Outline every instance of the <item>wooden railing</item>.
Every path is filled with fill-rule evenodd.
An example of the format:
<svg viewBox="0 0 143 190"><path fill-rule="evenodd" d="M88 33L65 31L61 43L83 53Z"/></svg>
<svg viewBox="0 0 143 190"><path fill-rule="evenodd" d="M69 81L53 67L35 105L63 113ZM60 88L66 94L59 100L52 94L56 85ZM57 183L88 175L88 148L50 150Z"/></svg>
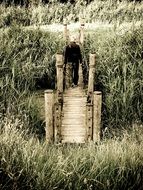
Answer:
<svg viewBox="0 0 143 190"><path fill-rule="evenodd" d="M57 54L56 57L56 63L57 81L57 88L55 94L53 90L46 90L45 93L45 107L46 133L46 138L48 142L57 142L55 143L61 142L61 127L62 117L63 99L63 55L61 54Z"/></svg>
<svg viewBox="0 0 143 190"><path fill-rule="evenodd" d="M86 113L86 118L87 136L87 141L91 141L92 139L95 143L96 142L100 141L101 121L101 113L102 93L97 91L94 91L95 72L95 68L96 58L95 54L90 54L89 63L89 72L88 87L87 96Z"/></svg>

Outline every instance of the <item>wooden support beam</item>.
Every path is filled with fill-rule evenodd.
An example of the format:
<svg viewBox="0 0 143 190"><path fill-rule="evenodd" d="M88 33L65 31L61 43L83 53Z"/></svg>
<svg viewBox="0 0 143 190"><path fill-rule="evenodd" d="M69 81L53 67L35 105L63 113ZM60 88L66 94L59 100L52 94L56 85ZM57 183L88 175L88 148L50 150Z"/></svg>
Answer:
<svg viewBox="0 0 143 190"><path fill-rule="evenodd" d="M61 125L62 115L63 99L63 55L61 54L57 54L56 56L56 60L57 76L57 94L55 107L54 111L55 109L54 126L54 134L55 142L57 143L61 141Z"/></svg>
<svg viewBox="0 0 143 190"><path fill-rule="evenodd" d="M93 93L94 89L94 82L95 68L95 54L90 54L89 65L89 72L88 87L88 93Z"/></svg>
<svg viewBox="0 0 143 190"><path fill-rule="evenodd" d="M95 67L95 54L90 54L90 58L89 63L90 61L89 68L89 72L88 87L87 98L86 113L86 118L87 134L87 140L89 141L93 140L93 99L94 83Z"/></svg>
<svg viewBox="0 0 143 190"><path fill-rule="evenodd" d="M61 54L56 54L56 63L57 77L57 90L59 93L63 93L63 55Z"/></svg>
<svg viewBox="0 0 143 190"><path fill-rule="evenodd" d="M64 26L63 37L66 43L68 43L68 32L67 25L67 21L68 20L64 19L63 26Z"/></svg>
<svg viewBox="0 0 143 190"><path fill-rule="evenodd" d="M72 83L72 63L67 63L66 66L65 80L65 88L67 89L71 87Z"/></svg>
<svg viewBox="0 0 143 190"><path fill-rule="evenodd" d="M54 108L54 95L53 90L46 90L45 93L45 113L46 129L46 139L48 143L49 141L49 143L53 142L54 134L54 128L53 130L54 126L53 120Z"/></svg>
<svg viewBox="0 0 143 190"><path fill-rule="evenodd" d="M81 18L80 21L80 32L79 37L80 35L79 40L80 38L80 44L83 45L84 41L84 26L85 26L84 22L84 18Z"/></svg>
<svg viewBox="0 0 143 190"><path fill-rule="evenodd" d="M86 129L87 133L87 137L86 138L88 142L92 140L93 134L93 105L91 103L87 103L86 106L86 123L87 131Z"/></svg>
<svg viewBox="0 0 143 190"><path fill-rule="evenodd" d="M93 140L94 142L98 142L100 141L101 133L100 135L101 131L101 115L102 99L102 93L100 91L96 91L94 92L93 105Z"/></svg>
<svg viewBox="0 0 143 190"><path fill-rule="evenodd" d="M55 111L54 109L55 114L54 123L55 128L54 129L54 139L56 143L57 143L61 142L62 138L61 140L61 132L62 118L62 107L63 107L62 103L58 102L55 104Z"/></svg>

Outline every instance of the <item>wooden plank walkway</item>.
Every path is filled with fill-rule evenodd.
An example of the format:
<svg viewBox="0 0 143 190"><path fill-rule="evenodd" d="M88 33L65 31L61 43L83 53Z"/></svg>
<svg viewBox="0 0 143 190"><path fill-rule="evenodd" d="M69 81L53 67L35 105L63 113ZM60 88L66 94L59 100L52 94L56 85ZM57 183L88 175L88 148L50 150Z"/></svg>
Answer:
<svg viewBox="0 0 143 190"><path fill-rule="evenodd" d="M80 65L79 72L79 83L78 87L70 88L66 90L65 89L64 98L63 107L62 124L61 129L62 143L85 143L86 139L86 123L85 125L86 119L86 95L84 90L83 89L83 79L81 66Z"/></svg>

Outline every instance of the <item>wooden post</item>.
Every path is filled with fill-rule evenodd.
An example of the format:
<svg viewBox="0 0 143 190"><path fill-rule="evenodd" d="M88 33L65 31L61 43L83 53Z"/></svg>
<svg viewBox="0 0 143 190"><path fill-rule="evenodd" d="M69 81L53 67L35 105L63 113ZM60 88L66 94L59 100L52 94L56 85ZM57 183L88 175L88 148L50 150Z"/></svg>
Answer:
<svg viewBox="0 0 143 190"><path fill-rule="evenodd" d="M56 99L57 98L56 102L55 107L54 127L55 142L60 142L61 140L61 123L62 115L63 99L63 55L61 54L57 54L56 56L56 60L57 76L57 95Z"/></svg>
<svg viewBox="0 0 143 190"><path fill-rule="evenodd" d="M56 139L54 139L56 143L62 142L61 141L61 132L62 118L62 108L63 104L61 102L57 102L55 105L55 114L54 123L55 121L54 126L55 126L54 131L54 138Z"/></svg>
<svg viewBox="0 0 143 190"><path fill-rule="evenodd" d="M93 99L94 83L95 67L95 54L90 54L90 58L89 71L88 88L87 98L86 113L86 118L87 134L87 140L89 141L93 139Z"/></svg>
<svg viewBox="0 0 143 190"><path fill-rule="evenodd" d="M88 93L93 93L94 89L94 82L95 68L95 54L90 54L90 59L89 63L90 61L89 68L89 73L88 88Z"/></svg>
<svg viewBox="0 0 143 190"><path fill-rule="evenodd" d="M100 141L101 125L101 115L102 99L102 93L100 91L96 91L94 92L93 105L93 140L94 142L98 142Z"/></svg>
<svg viewBox="0 0 143 190"><path fill-rule="evenodd" d="M56 57L56 61L57 75L57 90L59 93L63 93L63 55L61 54L57 54Z"/></svg>
<svg viewBox="0 0 143 190"><path fill-rule="evenodd" d="M67 89L71 87L72 83L72 63L67 63L66 66L65 80L65 88Z"/></svg>
<svg viewBox="0 0 143 190"><path fill-rule="evenodd" d="M80 29L80 42L82 46L84 42L84 18L81 18L80 23L81 24Z"/></svg>
<svg viewBox="0 0 143 190"><path fill-rule="evenodd" d="M54 131L53 127L54 127L53 119L54 103L54 95L53 90L46 90L45 93L45 113L46 129L46 140L49 142L53 142L54 135Z"/></svg>
<svg viewBox="0 0 143 190"><path fill-rule="evenodd" d="M79 87L82 87L83 89L83 79L82 66L83 65L79 64L79 78L78 83Z"/></svg>
<svg viewBox="0 0 143 190"><path fill-rule="evenodd" d="M87 134L87 138L86 138L88 142L92 140L93 134L93 107L92 103L87 103L86 106L86 120Z"/></svg>
<svg viewBox="0 0 143 190"><path fill-rule="evenodd" d="M64 27L64 30L63 35L64 39L66 42L67 44L68 40L68 33L67 24L67 20L65 18L63 23Z"/></svg>

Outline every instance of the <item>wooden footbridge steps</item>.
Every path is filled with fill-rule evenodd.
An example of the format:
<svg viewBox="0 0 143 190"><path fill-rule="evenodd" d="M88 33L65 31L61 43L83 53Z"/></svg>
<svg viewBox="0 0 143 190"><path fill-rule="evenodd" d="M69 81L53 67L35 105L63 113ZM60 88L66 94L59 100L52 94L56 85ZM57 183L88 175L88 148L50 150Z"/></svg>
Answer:
<svg viewBox="0 0 143 190"><path fill-rule="evenodd" d="M75 142L82 143L86 142L86 99L87 99L84 91L80 87L77 87L69 89L64 93L63 112L62 119L61 134L62 142Z"/></svg>
<svg viewBox="0 0 143 190"><path fill-rule="evenodd" d="M83 79L81 67L80 66L79 73L79 83L78 87L71 88L65 89L63 87L64 82L63 71L63 58L61 54L57 54L56 58L57 78L57 89L55 94L53 90L45 90L45 109L46 131L46 138L48 142L73 143L83 143L91 141L98 142L100 139L101 117L101 110L102 96L101 92L94 91L94 86L95 64L95 54L90 54L89 65L89 70L88 89L86 90L83 89Z"/></svg>
<svg viewBox="0 0 143 190"><path fill-rule="evenodd" d="M63 143L68 142L75 142L82 143L86 142L86 101L87 97L85 91L84 89L83 91L83 81L82 68L80 64L79 69L79 78L78 87L70 88L69 88L64 91L63 98L63 108L62 112L61 136L61 140Z"/></svg>

